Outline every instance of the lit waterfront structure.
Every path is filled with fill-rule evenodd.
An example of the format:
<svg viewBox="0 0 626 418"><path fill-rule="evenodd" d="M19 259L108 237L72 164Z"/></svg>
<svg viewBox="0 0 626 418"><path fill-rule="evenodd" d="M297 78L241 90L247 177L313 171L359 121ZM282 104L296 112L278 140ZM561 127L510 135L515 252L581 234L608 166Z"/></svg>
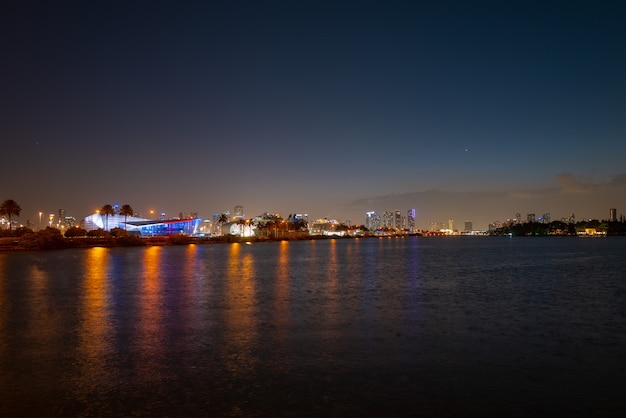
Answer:
<svg viewBox="0 0 626 418"><path fill-rule="evenodd" d="M124 222L137 222L150 221L149 219L127 216L126 218L122 215L116 214L105 217L98 212L84 218L84 227L87 231L101 229L110 231L111 229L118 228L124 229ZM160 222L157 220L152 220L152 222Z"/></svg>
<svg viewBox="0 0 626 418"><path fill-rule="evenodd" d="M343 236L347 233L345 230L341 230L338 228L340 224L337 220L322 219L318 219L311 224L309 230L310 235L335 236Z"/></svg>
<svg viewBox="0 0 626 418"><path fill-rule="evenodd" d="M213 221L210 219L204 219L200 225L199 233L206 236L211 236L213 233Z"/></svg>
<svg viewBox="0 0 626 418"><path fill-rule="evenodd" d="M202 221L200 218L182 219L164 219L152 220L143 218L119 215L119 213L107 217L103 216L98 212L84 218L84 226L87 231L101 229L109 231L115 228L124 229L130 233L142 236L157 236L182 234L191 235L197 235L200 231L200 225Z"/></svg>
<svg viewBox="0 0 626 418"><path fill-rule="evenodd" d="M134 233L143 236L156 236L183 235L198 235L200 229L200 225L202 221L199 217L192 219L174 219L154 221L150 220L140 221L127 221L124 228L130 233Z"/></svg>
<svg viewBox="0 0 626 418"><path fill-rule="evenodd" d="M225 223L222 226L222 235L229 235L245 237L251 237L255 236L256 226L248 221L244 221L240 217L238 220Z"/></svg>

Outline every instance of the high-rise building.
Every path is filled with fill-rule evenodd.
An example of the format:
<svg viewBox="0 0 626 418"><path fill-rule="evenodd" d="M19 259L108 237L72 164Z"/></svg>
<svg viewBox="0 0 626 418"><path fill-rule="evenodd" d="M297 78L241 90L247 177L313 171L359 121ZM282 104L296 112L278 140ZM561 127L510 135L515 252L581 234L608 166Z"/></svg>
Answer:
<svg viewBox="0 0 626 418"><path fill-rule="evenodd" d="M467 232L472 232L473 230L473 222L470 220L466 220L464 224L464 231Z"/></svg>
<svg viewBox="0 0 626 418"><path fill-rule="evenodd" d="M383 228L393 228L394 222L394 216L392 212L386 211L385 211L382 216L381 224Z"/></svg>
<svg viewBox="0 0 626 418"><path fill-rule="evenodd" d="M413 208L414 209L409 209L407 212L407 226L410 232L414 232L415 228L415 209Z"/></svg>
<svg viewBox="0 0 626 418"><path fill-rule="evenodd" d="M534 213L530 213L528 214L527 215L527 221L528 223L535 222L535 215Z"/></svg>
<svg viewBox="0 0 626 418"><path fill-rule="evenodd" d="M615 208L611 208L609 211L609 221L615 222L616 220L617 222L617 209Z"/></svg>
<svg viewBox="0 0 626 418"><path fill-rule="evenodd" d="M562 218L562 222L569 224L575 224L576 222L575 218L575 214L572 213L570 216Z"/></svg>
<svg viewBox="0 0 626 418"><path fill-rule="evenodd" d="M371 212L366 212L365 226L368 230L373 232L374 231L380 228L380 219L379 215L375 212L373 211L369 211Z"/></svg>
<svg viewBox="0 0 626 418"><path fill-rule="evenodd" d="M403 223L402 215L400 210L396 210L395 212L394 219L394 228L398 229L403 229L404 226Z"/></svg>
<svg viewBox="0 0 626 418"><path fill-rule="evenodd" d="M244 216L243 206L240 205L236 205L234 209L234 218L239 219L243 218Z"/></svg>
<svg viewBox="0 0 626 418"><path fill-rule="evenodd" d="M452 220L448 220L448 230L450 231L454 231L454 220L450 219Z"/></svg>
<svg viewBox="0 0 626 418"><path fill-rule="evenodd" d="M220 220L221 214L219 213L214 213L212 219L212 234L215 235L221 235L221 230L220 232L221 227Z"/></svg>

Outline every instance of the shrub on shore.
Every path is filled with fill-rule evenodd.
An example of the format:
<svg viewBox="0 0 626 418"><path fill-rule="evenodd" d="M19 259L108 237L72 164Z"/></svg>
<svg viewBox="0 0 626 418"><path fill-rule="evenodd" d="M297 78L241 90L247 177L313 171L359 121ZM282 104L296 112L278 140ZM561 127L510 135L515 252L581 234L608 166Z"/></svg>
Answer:
<svg viewBox="0 0 626 418"><path fill-rule="evenodd" d="M46 229L35 232L27 233L20 237L18 246L21 248L28 249L57 249L66 247L66 243L60 231L55 228L47 227Z"/></svg>

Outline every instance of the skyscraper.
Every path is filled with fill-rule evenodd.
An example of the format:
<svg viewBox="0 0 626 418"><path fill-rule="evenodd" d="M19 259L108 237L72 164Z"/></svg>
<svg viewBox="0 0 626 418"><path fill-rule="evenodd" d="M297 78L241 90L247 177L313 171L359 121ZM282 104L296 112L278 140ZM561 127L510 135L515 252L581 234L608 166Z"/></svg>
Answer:
<svg viewBox="0 0 626 418"><path fill-rule="evenodd" d="M393 212L386 211L383 213L382 220L382 227L385 228L394 228L394 216Z"/></svg>
<svg viewBox="0 0 626 418"><path fill-rule="evenodd" d="M609 221L615 222L616 220L617 222L617 209L615 208L611 208L609 211Z"/></svg>
<svg viewBox="0 0 626 418"><path fill-rule="evenodd" d="M407 212L407 221L408 225L407 226L410 232L414 232L415 228L415 209L409 209Z"/></svg>
<svg viewBox="0 0 626 418"><path fill-rule="evenodd" d="M399 230L402 229L403 229L404 225L403 225L401 212L400 210L396 210L395 212L394 221L394 227Z"/></svg>
<svg viewBox="0 0 626 418"><path fill-rule="evenodd" d="M239 219L244 217L244 215L243 206L240 205L236 205L234 209L234 218Z"/></svg>
<svg viewBox="0 0 626 418"><path fill-rule="evenodd" d="M368 230L373 232L373 231L377 230L380 226L380 219L379 215L375 212L373 211L369 211L371 212L366 212L365 226Z"/></svg>

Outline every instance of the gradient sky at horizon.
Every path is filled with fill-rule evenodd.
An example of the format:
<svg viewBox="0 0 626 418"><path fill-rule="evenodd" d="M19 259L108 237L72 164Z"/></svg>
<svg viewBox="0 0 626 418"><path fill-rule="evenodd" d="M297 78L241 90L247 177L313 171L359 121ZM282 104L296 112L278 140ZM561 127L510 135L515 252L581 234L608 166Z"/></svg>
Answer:
<svg viewBox="0 0 626 418"><path fill-rule="evenodd" d="M616 2L361 2L126 2L13 2L3 10L0 42L2 46L0 128L2 151L0 199L15 199L23 209L20 221L35 220L38 212L57 213L60 208L81 219L106 203L129 204L144 215L151 209L175 217L180 212L197 212L202 218L243 205L248 218L265 212L300 213L363 224L366 212L416 209L418 228L453 218L460 229L467 218L480 230L491 222L529 213L549 213L556 220L575 212L577 218L608 218L609 207L626 214L626 29L626 5Z"/></svg>

